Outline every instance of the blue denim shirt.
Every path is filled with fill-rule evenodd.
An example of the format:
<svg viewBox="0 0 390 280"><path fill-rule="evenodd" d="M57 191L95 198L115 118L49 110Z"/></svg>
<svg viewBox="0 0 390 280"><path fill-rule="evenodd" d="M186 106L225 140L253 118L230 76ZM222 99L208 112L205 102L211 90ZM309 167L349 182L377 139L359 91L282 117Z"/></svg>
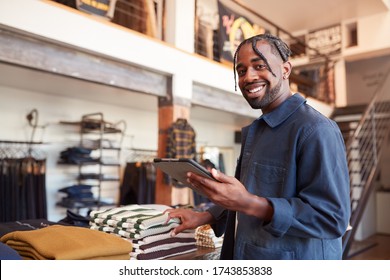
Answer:
<svg viewBox="0 0 390 280"><path fill-rule="evenodd" d="M262 116L247 127L243 128L243 144L237 172L240 180L250 193L267 198L275 209L271 222L266 223L255 217L237 213L237 228L234 244L234 259L341 259L342 255L341 239L346 230L350 216L349 176L344 142L337 124L324 116L307 104L302 96L295 94L273 111ZM225 239L226 244L234 241Z"/></svg>

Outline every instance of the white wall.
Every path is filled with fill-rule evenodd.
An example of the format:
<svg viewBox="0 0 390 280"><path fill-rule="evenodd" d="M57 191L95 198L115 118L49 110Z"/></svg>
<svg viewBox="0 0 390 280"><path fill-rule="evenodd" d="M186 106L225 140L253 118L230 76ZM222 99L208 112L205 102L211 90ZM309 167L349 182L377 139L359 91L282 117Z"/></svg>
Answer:
<svg viewBox="0 0 390 280"><path fill-rule="evenodd" d="M362 216L361 221L358 226L356 230L354 238L359 241L363 240L367 238L376 233L377 224L376 219L376 194L374 191L370 196L367 202L367 205Z"/></svg>
<svg viewBox="0 0 390 280"><path fill-rule="evenodd" d="M348 105L365 104L369 103L376 92L378 87L381 83L385 77L385 75L390 69L390 55L385 55L387 56L383 56L355 61L346 63L347 94L347 101Z"/></svg>

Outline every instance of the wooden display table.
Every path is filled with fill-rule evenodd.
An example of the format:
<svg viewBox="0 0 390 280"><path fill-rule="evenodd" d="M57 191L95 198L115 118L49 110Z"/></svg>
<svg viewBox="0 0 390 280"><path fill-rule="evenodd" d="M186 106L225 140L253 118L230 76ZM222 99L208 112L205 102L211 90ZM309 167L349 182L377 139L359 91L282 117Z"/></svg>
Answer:
<svg viewBox="0 0 390 280"><path fill-rule="evenodd" d="M219 248L213 249L215 248L199 247L198 245L198 249L196 251L168 258L165 259L168 260L218 260L220 254L221 248Z"/></svg>

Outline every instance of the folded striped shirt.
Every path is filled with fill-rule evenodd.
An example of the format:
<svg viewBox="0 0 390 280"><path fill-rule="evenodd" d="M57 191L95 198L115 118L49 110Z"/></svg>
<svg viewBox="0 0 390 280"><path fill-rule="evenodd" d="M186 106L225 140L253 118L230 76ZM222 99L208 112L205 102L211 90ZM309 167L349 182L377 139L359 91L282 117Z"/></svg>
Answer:
<svg viewBox="0 0 390 280"><path fill-rule="evenodd" d="M97 225L107 225L115 227L126 228L147 229L159 225L163 225L167 223L180 223L180 219L176 218L169 219L168 213L164 213L160 211L150 208L142 207L138 205L128 205L130 206L121 207L100 211L92 211L90 215L91 221Z"/></svg>
<svg viewBox="0 0 390 280"><path fill-rule="evenodd" d="M170 231L172 229L178 226L178 224L174 223L169 223L169 224L158 226L152 227L144 230L129 232L128 230L124 230L120 228L115 228L113 232L119 234L120 236L132 239L137 239L142 238L153 235Z"/></svg>
<svg viewBox="0 0 390 280"><path fill-rule="evenodd" d="M196 242L194 238L167 238L169 239L160 240L149 244L141 245L137 248L133 246L133 248L132 252L139 253L148 253L156 251L165 250L178 247L185 245L192 245Z"/></svg>
<svg viewBox="0 0 390 280"><path fill-rule="evenodd" d="M130 253L130 259L143 260L153 260L162 259L191 252L197 250L197 246L194 244L189 244L191 245L187 245L171 248L171 249L155 251L147 253L140 253L142 254L136 253Z"/></svg>
<svg viewBox="0 0 390 280"><path fill-rule="evenodd" d="M173 238L171 236L171 232L169 231L167 232L158 234L144 237L144 238L133 240L132 242L134 246L152 243L157 241L162 240L169 238ZM195 238L195 232L192 230L189 230L178 233L175 237L178 238Z"/></svg>

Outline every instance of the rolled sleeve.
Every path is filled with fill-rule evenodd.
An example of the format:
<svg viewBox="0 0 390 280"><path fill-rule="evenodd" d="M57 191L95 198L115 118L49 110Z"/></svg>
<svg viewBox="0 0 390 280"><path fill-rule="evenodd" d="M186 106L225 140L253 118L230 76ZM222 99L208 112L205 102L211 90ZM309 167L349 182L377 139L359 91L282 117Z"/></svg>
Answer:
<svg viewBox="0 0 390 280"><path fill-rule="evenodd" d="M281 237L287 232L291 225L293 221L293 211L291 206L287 200L278 198L268 198L274 209L274 214L272 220L268 224L264 226L264 229L271 234L276 237Z"/></svg>

